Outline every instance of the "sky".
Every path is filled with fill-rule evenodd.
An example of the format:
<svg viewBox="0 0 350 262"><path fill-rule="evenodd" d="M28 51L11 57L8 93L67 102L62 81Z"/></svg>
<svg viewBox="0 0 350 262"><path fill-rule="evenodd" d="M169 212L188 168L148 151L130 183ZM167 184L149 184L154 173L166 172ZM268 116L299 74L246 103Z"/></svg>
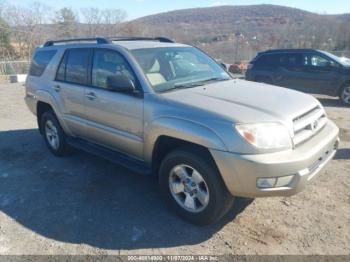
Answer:
<svg viewBox="0 0 350 262"><path fill-rule="evenodd" d="M56 9L66 6L78 9L86 7L113 8L119 8L125 10L128 15L128 20L152 14L174 10L198 7L206 7L224 5L242 5L265 4L273 4L294 7L309 11L323 14L324 13L331 14L350 13L350 0L336 0L332 1L328 0L252 0L223 0L219 1L215 0L58 0L5 0L7 3L17 5L27 6L35 1L44 3Z"/></svg>

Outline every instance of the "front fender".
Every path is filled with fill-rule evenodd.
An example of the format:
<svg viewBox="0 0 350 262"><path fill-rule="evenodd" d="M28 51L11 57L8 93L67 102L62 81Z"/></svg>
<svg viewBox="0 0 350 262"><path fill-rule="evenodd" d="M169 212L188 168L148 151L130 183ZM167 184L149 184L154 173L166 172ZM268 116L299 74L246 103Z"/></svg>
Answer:
<svg viewBox="0 0 350 262"><path fill-rule="evenodd" d="M146 163L152 164L152 157L153 149L156 143L157 139L161 136L166 136L182 140L196 144L206 147L210 149L214 149L222 151L228 151L225 145L221 139L214 131L207 127L199 123L174 117L161 117L145 125L144 133L145 135L144 154Z"/></svg>

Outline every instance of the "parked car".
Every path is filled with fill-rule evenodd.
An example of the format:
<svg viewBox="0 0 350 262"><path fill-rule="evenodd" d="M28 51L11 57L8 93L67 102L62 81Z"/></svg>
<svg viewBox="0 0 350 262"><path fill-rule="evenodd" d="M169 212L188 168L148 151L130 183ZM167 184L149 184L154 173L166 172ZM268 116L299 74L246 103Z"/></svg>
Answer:
<svg viewBox="0 0 350 262"><path fill-rule="evenodd" d="M37 117L39 129L50 151L57 156L65 156L73 146L125 166L135 171L156 176L167 203L183 218L190 222L201 225L213 223L222 217L231 207L235 196L251 197L288 196L299 193L334 155L338 146L338 128L327 116L321 104L313 97L296 91L232 78L216 61L195 47L173 42L164 38L96 38L55 41L50 41L35 51L26 85L26 102L29 108Z"/></svg>
<svg viewBox="0 0 350 262"><path fill-rule="evenodd" d="M321 94L333 96L339 96L343 103L350 106L350 63L334 55L324 51L309 49L282 49L280 50L271 50L259 53L251 62L246 73L246 79L251 81L262 82L279 86L295 89L300 91Z"/></svg>

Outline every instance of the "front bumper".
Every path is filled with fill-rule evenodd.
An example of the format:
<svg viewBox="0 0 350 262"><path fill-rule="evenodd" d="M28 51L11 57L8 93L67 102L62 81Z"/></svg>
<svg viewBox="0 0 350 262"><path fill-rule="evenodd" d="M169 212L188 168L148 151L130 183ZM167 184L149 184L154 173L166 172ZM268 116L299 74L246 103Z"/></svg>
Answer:
<svg viewBox="0 0 350 262"><path fill-rule="evenodd" d="M338 147L339 141L338 135L340 130L333 122L329 120L325 127L319 133L303 144L292 150L287 150L282 152L254 155L241 155L233 153L214 150L210 151L218 167L224 181L231 194L235 196L250 197L281 196L288 196L293 195L303 190L307 184L334 156ZM259 178L280 177L289 176L294 175L293 179L287 186L261 189L257 187L257 181Z"/></svg>

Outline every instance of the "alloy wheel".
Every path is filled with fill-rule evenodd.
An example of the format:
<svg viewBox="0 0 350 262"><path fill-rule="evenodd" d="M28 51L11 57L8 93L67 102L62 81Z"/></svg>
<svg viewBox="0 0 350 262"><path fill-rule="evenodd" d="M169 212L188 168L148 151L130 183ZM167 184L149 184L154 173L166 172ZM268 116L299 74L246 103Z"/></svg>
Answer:
<svg viewBox="0 0 350 262"><path fill-rule="evenodd" d="M350 86L346 87L345 87L342 92L341 97L341 98L346 104L350 104Z"/></svg>
<svg viewBox="0 0 350 262"><path fill-rule="evenodd" d="M60 143L57 129L53 122L50 120L48 120L45 125L45 134L48 142L51 147L55 150L57 150L59 147L59 143Z"/></svg>
<svg viewBox="0 0 350 262"><path fill-rule="evenodd" d="M174 167L170 172L169 181L169 185L171 193L173 197L180 206L184 209L190 212L197 213L202 211L208 206L209 202L209 190L207 185L202 175L195 169L187 165L182 164Z"/></svg>

